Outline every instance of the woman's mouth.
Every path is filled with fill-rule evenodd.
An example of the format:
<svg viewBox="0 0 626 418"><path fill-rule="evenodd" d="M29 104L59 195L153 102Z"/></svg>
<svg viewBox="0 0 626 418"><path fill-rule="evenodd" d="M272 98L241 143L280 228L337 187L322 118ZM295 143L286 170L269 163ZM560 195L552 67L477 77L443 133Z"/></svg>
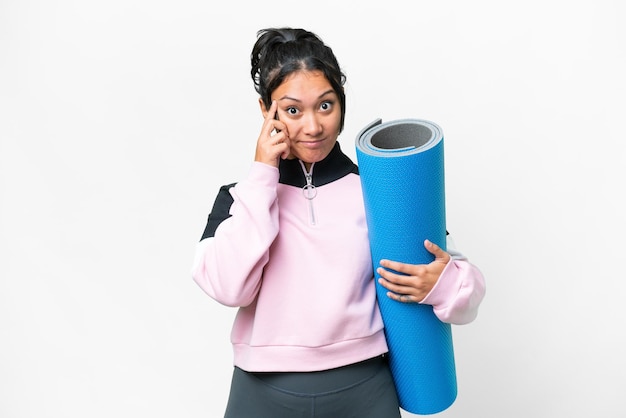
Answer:
<svg viewBox="0 0 626 418"><path fill-rule="evenodd" d="M318 139L320 140L316 140L298 141L299 146L300 145L309 148L314 148L320 145L324 140L322 139Z"/></svg>

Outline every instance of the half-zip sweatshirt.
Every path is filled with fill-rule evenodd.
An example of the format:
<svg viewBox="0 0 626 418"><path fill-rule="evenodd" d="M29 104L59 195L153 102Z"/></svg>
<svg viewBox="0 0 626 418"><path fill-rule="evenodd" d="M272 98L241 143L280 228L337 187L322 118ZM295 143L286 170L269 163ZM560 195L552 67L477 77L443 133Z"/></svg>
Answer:
<svg viewBox="0 0 626 418"><path fill-rule="evenodd" d="M373 270L358 167L341 150L338 142L325 160L312 164L308 173L300 160L281 160L278 168L258 162L253 163L247 177L239 182L224 186L219 191L197 248L192 270L192 278L210 297L227 306L239 307L231 332L235 365L247 371L309 371L324 370L358 362L387 352L382 319L377 305ZM463 324L473 321L485 292L484 279L480 271L459 253L448 247L452 257L433 289L421 303L433 305L435 314L444 322Z"/></svg>

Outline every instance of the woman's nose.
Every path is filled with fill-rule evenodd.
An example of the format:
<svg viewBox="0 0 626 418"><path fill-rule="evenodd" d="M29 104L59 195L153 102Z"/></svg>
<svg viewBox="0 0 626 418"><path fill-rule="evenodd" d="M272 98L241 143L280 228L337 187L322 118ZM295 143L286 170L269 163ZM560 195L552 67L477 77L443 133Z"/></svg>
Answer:
<svg viewBox="0 0 626 418"><path fill-rule="evenodd" d="M323 128L318 116L314 113L310 113L305 117L303 129L306 134L312 136L318 135L322 132Z"/></svg>

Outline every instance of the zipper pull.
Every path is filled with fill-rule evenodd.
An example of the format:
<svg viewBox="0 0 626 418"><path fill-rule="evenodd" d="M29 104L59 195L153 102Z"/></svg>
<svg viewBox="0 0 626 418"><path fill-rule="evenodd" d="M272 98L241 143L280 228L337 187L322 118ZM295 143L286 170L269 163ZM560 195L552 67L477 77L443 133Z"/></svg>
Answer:
<svg viewBox="0 0 626 418"><path fill-rule="evenodd" d="M315 198L317 194L317 191L315 187L312 183L312 174L309 173L305 174L305 175L307 183L302 189L303 190L303 194L306 199L311 200Z"/></svg>
<svg viewBox="0 0 626 418"><path fill-rule="evenodd" d="M304 197L309 200L311 200L315 198L317 194L317 191L315 187L312 182L312 176L313 164L312 164L309 172L306 172L306 170L303 163L301 162L304 172L307 184L302 188Z"/></svg>

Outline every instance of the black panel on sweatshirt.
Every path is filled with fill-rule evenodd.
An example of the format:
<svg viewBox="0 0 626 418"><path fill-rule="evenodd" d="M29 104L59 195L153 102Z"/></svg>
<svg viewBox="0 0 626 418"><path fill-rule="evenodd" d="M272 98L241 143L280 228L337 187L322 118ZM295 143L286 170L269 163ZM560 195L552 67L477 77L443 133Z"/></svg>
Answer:
<svg viewBox="0 0 626 418"><path fill-rule="evenodd" d="M234 200L229 191L236 183L232 183L221 187L219 191L210 214L209 213L207 224L200 240L214 236L217 228L223 221L231 216L229 212Z"/></svg>

